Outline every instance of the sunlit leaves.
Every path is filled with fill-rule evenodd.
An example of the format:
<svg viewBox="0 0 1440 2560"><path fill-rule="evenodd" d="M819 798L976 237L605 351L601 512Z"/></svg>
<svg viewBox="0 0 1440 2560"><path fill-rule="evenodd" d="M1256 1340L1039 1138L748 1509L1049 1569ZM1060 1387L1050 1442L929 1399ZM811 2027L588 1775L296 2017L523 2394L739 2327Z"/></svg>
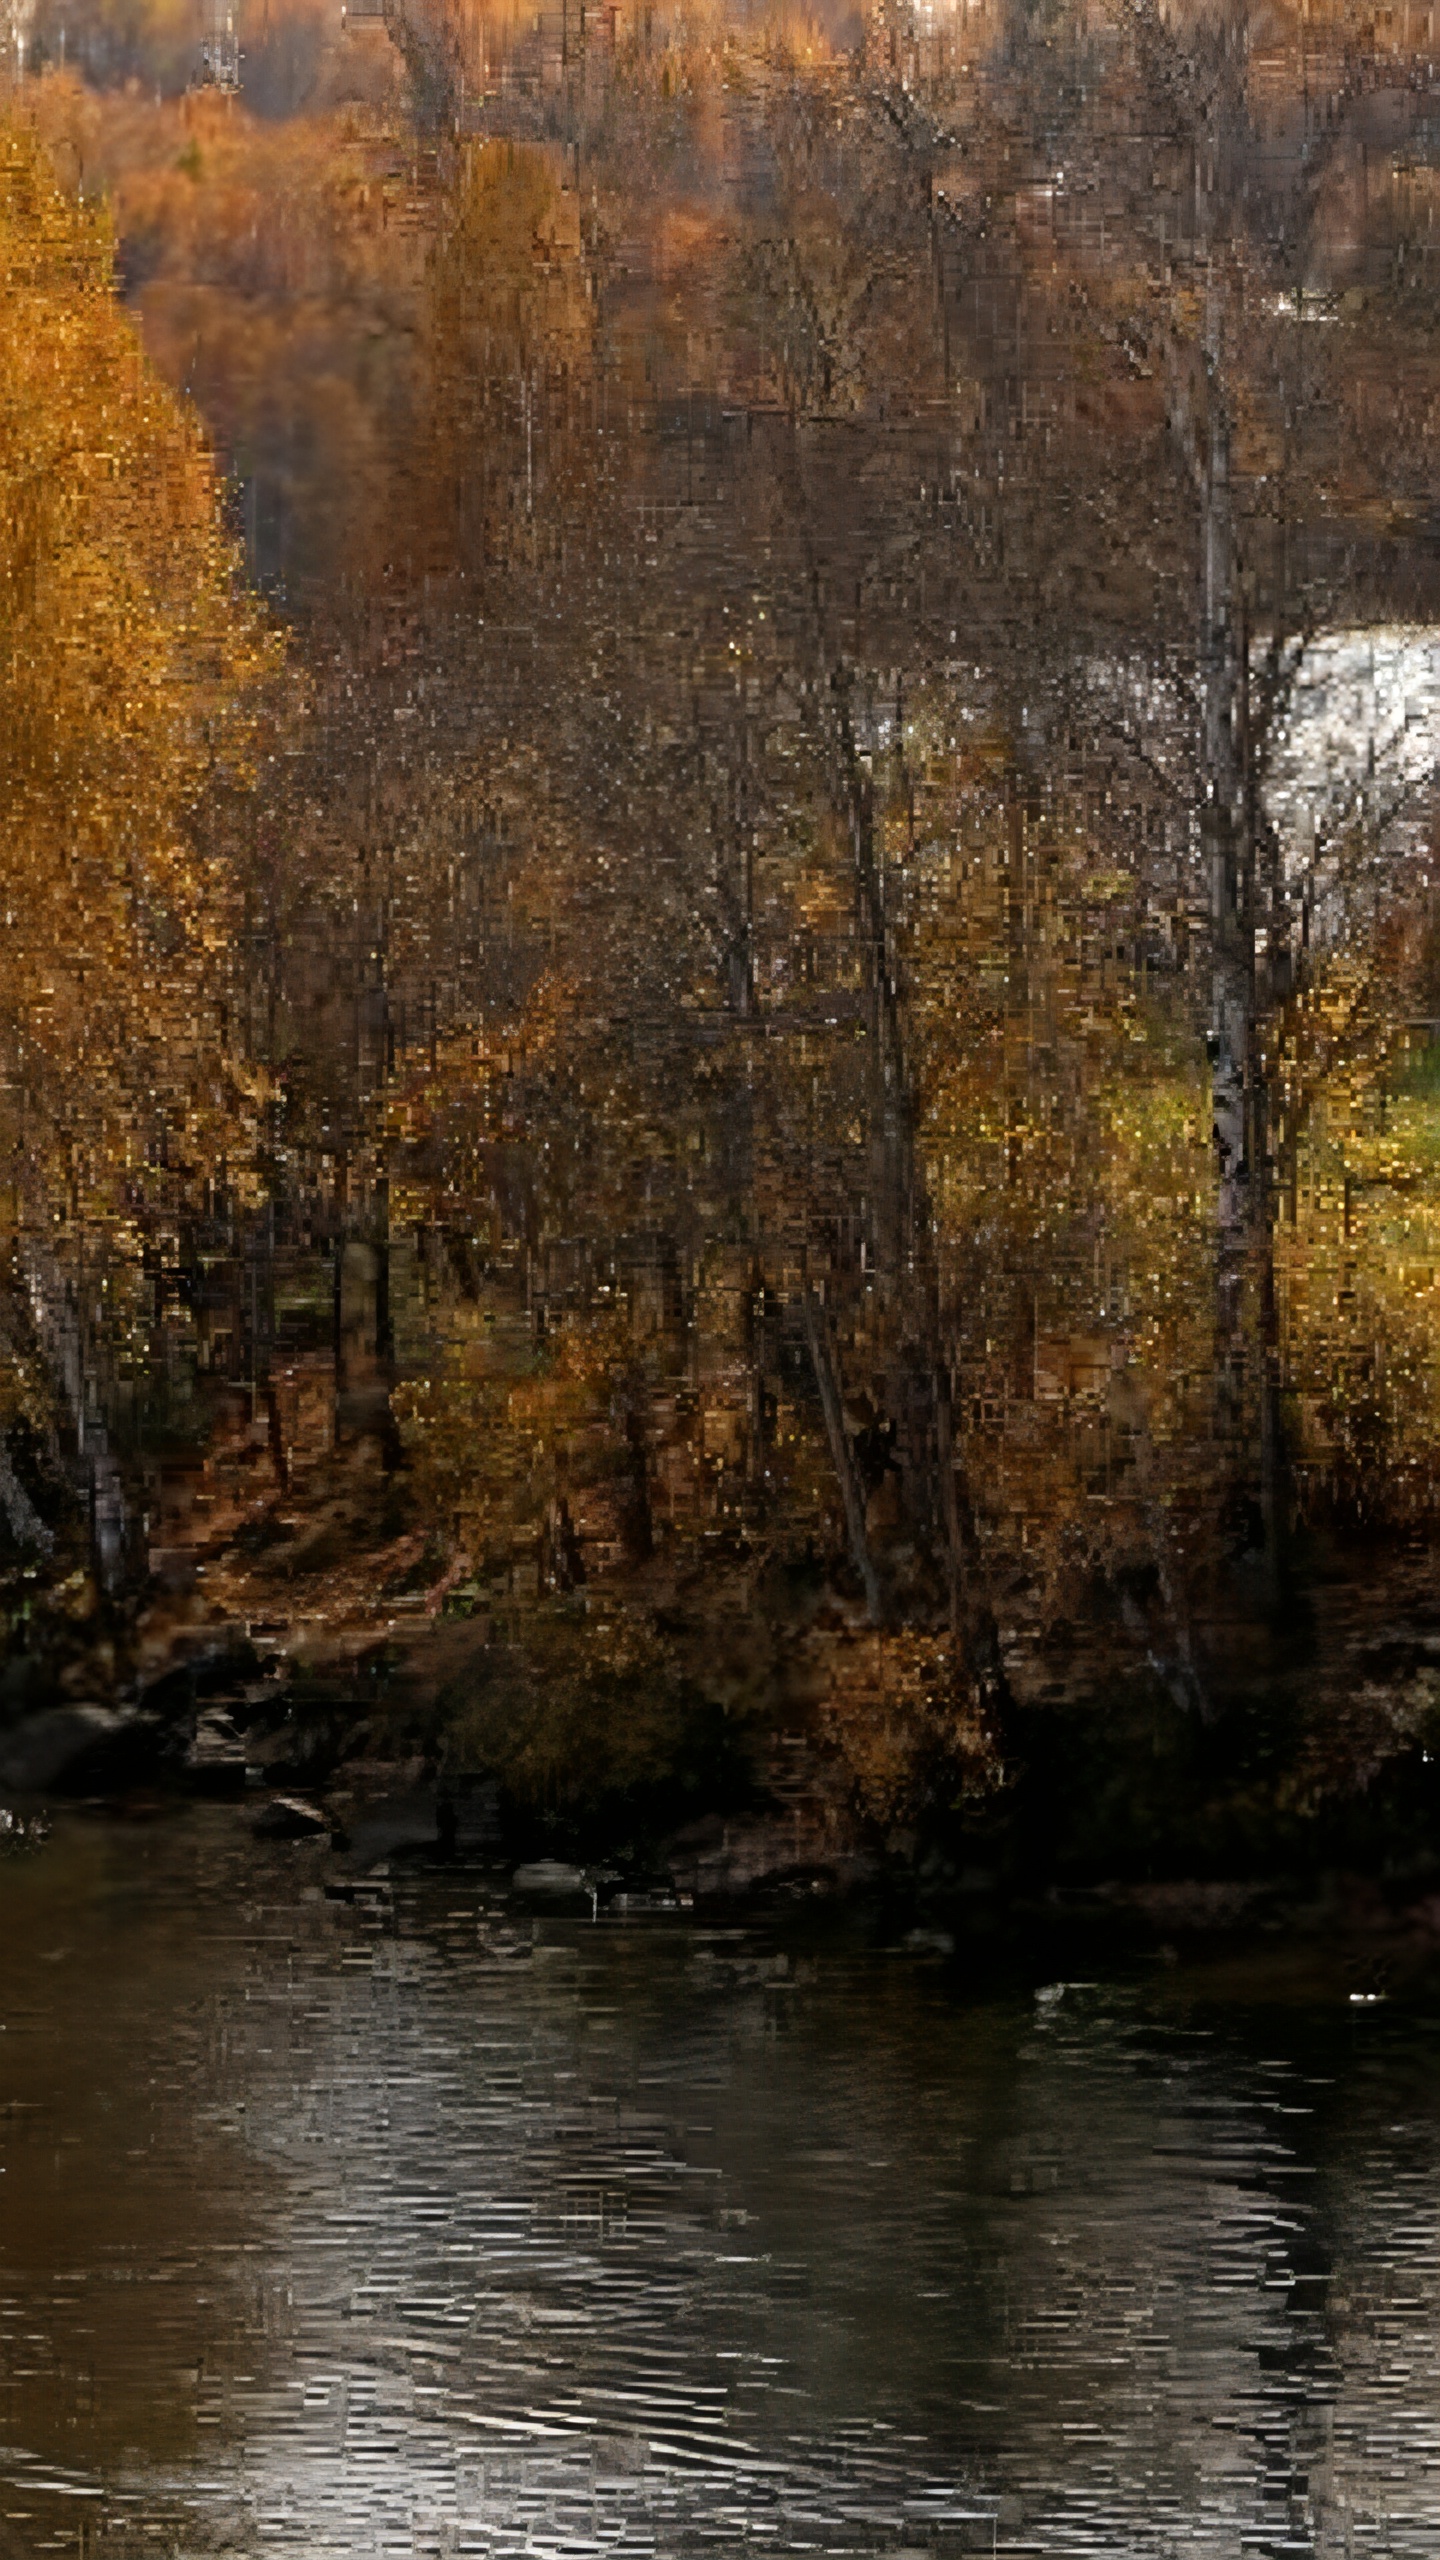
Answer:
<svg viewBox="0 0 1440 2560"><path fill-rule="evenodd" d="M156 378L114 296L110 239L101 217L61 197L35 139L13 124L0 127L0 795L0 905L5 943L0 1009L5 1149L32 1217L134 1216L147 1194L175 1174L205 1181L228 1163L239 1177L252 1150L256 1087L230 1056L222 1025L227 909L223 880L198 831L201 801L214 780L243 783L256 750L251 702L277 660L239 587L210 458L197 423Z"/></svg>

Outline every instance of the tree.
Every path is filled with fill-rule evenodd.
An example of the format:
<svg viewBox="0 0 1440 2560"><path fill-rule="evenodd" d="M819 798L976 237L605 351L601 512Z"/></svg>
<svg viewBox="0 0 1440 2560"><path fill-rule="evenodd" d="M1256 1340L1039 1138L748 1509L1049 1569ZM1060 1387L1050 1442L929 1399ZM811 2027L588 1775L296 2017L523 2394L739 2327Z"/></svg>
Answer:
<svg viewBox="0 0 1440 2560"><path fill-rule="evenodd" d="M1273 1244L1278 1162L1288 1146L1277 1079L1288 1019L1325 940L1312 869L1286 849L1271 782L1308 656L1327 624L1394 613L1412 559L1393 540L1415 503L1415 462L1394 433L1376 434L1363 384L1380 359L1415 402L1430 374L1417 354L1416 278L1425 263L1416 189L1369 187L1369 162L1416 132L1412 65L1378 28L1342 15L1263 25L1243 0L1173 11L1138 0L1136 6L1011 18L978 79L939 53L906 55L893 19L871 62L878 95L932 189L954 361L979 377L979 420L963 459L970 513L996 556L1014 627L1035 616L1013 668L1053 739L1076 740L1107 806L1142 811L1158 780L1174 820L1145 902L1158 929L1166 901L1202 961L1214 1155L1214 1443L1228 1454L1222 1535L1234 1552L1264 1553L1272 1590L1281 1579L1287 1494ZM1365 860L1384 851L1371 827Z"/></svg>
<svg viewBox="0 0 1440 2560"><path fill-rule="evenodd" d="M189 1202L253 1186L258 1090L236 1053L226 1018L229 887L196 822L207 791L243 780L254 752L257 698L278 653L239 587L236 554L223 533L218 484L200 426L155 376L115 298L112 243L103 217L62 197L39 144L20 124L0 125L0 798L7 814L0 844L0 1135L13 1338L35 1337L89 1470L100 1563L109 1579L120 1569L118 1492L90 1356L107 1270L134 1275Z"/></svg>

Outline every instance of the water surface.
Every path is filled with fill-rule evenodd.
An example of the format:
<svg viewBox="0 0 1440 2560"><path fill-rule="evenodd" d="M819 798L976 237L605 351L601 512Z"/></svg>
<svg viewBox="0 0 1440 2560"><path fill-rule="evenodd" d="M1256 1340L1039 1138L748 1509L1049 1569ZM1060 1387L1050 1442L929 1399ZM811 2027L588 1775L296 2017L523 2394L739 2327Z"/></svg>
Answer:
<svg viewBox="0 0 1440 2560"><path fill-rule="evenodd" d="M1122 1980L984 1990L958 1962L871 1946L849 1923L536 1920L474 1874L399 1876L369 1909L326 1899L316 1852L257 1847L231 1807L146 1825L71 1820L38 1852L0 1866L4 2180L0 2187L0 2551L372 2554L986 2553L1168 2555L1435 2553L1440 2490L1440 1999L1357 2005L1323 1966L1146 1967Z"/></svg>

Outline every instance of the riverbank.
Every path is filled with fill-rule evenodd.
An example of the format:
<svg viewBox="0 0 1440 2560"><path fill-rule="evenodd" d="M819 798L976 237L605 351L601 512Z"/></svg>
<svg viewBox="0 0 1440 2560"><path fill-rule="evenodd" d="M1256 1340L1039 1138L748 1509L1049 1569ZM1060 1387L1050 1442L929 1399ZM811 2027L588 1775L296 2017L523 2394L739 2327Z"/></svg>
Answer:
<svg viewBox="0 0 1440 2560"><path fill-rule="evenodd" d="M383 1916L399 1886L502 1898L530 1922L678 1923L808 1930L840 1923L848 1940L930 1961L960 1984L1032 1988L1179 1968L1211 1980L1216 1998L1237 1968L1280 2003L1320 1997L1362 2006L1409 1996L1440 1966L1440 1858L1422 1842L1364 1865L1324 1863L1319 1839L1305 1861L1256 1873L1060 1876L1045 1871L1003 1803L964 1840L912 1834L882 1838L859 1823L827 1766L797 1736L753 1777L748 1801L725 1813L710 1811L668 1832L620 1828L588 1853L556 1854L551 1830L505 1798L493 1777L448 1773L423 1754L385 1759L356 1731L364 1747L290 1764L242 1755L274 1746L280 1692L273 1665L247 1684L250 1702L215 1685L257 1665L253 1647L196 1651L187 1673L167 1672L169 1709L46 1709L0 1737L0 1854L47 1857L54 1834L79 1824L135 1839L203 1814L237 1857L299 1900L315 1896ZM35 1781L42 1738L53 1752L49 1783L14 1784L23 1746ZM182 1708L182 1678L197 1696L193 1717Z"/></svg>
<svg viewBox="0 0 1440 2560"><path fill-rule="evenodd" d="M154 1484L146 1579L106 1602L79 1561L11 1575L0 1696L0 1796L22 1820L51 1797L100 1803L229 1796L240 1818L332 1842L357 1873L386 1854L480 1856L507 1872L548 1860L622 1893L660 1893L718 1906L756 1894L869 1896L958 1943L1048 1903L1098 1944L1269 1923L1376 1897L1401 1941L1440 1888L1440 1601L1427 1547L1310 1540L1284 1611L1235 1576L1192 1627L1206 1692L1142 1649L1114 1591L1097 1582L1061 1623L1031 1623L1021 1594L1004 1594L1005 1730L979 1736L931 1674L945 1637L907 1639L908 1685L876 1676L885 1647L841 1573L817 1559L787 1572L723 1545L696 1566L662 1553L561 1588L479 1576L472 1559L425 1516L384 1432L327 1414L317 1388L314 1427L278 1464L267 1417L241 1421Z"/></svg>

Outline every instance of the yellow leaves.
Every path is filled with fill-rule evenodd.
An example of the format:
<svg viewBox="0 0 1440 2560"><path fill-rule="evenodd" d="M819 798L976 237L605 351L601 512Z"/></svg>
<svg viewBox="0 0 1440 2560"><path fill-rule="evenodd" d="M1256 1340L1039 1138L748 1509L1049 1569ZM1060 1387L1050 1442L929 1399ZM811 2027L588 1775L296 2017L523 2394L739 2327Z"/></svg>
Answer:
<svg viewBox="0 0 1440 2560"><path fill-rule="evenodd" d="M415 499L413 553L447 578L485 558L531 555L536 541L550 541L562 516L585 522L597 490L595 418L586 386L594 318L574 192L566 186L559 157L538 146L490 143L467 150L428 262L419 344L429 379L426 394L431 461Z"/></svg>
<svg viewBox="0 0 1440 2560"><path fill-rule="evenodd" d="M821 841L811 858L802 857L795 866L792 900L797 921L811 932L837 937L843 932L853 910L853 893L834 859L839 832L833 822L820 830Z"/></svg>
<svg viewBox="0 0 1440 2560"><path fill-rule="evenodd" d="M103 216L71 205L61 195L45 156L11 122L0 126L0 285L6 292L91 293L109 290L114 251Z"/></svg>
<svg viewBox="0 0 1440 2560"><path fill-rule="evenodd" d="M1275 1245L1283 1350L1292 1386L1302 1469L1313 1466L1376 1517L1405 1507L1433 1477L1440 1444L1440 1093L1430 1051L1411 1054L1387 974L1346 957L1332 963L1291 1013L1279 1062L1287 1109L1287 1148Z"/></svg>
<svg viewBox="0 0 1440 2560"><path fill-rule="evenodd" d="M162 1131L172 1167L247 1136L230 1113L196 1097L222 1088L214 962L228 939L223 881L195 844L190 820L220 756L239 774L253 739L247 705L279 662L278 647L238 588L238 559L223 530L213 468L197 424L156 379L113 292L110 236L101 217L64 199L32 134L0 122L0 786L7 817L0 843L0 905L8 924L0 1016L8 1140L23 1147L35 1180L81 1187L80 1215L111 1197L125 1165L152 1157L136 1128Z"/></svg>
<svg viewBox="0 0 1440 2560"><path fill-rule="evenodd" d="M863 1812L883 1824L911 1811L939 1781L948 1799L961 1786L978 1793L998 1774L980 1713L956 1667L948 1639L911 1631L860 1634L833 1645L822 1712L825 1724L848 1769Z"/></svg>
<svg viewBox="0 0 1440 2560"><path fill-rule="evenodd" d="M521 1015L510 1023L464 1027L399 1056L395 1079L384 1092L379 1135L392 1163L392 1198L398 1215L421 1218L452 1211L458 1199L484 1192L486 1153L496 1139L523 1134L515 1120L516 1094L524 1080L564 1056L579 994L573 981L559 972L545 972L538 980Z"/></svg>
<svg viewBox="0 0 1440 2560"><path fill-rule="evenodd" d="M573 192L564 186L558 162L539 146L487 143L469 149L450 205L448 224L431 258L430 321L434 361L445 369L483 351L495 367L525 373L542 359L577 355L588 342L592 311L585 289L578 207Z"/></svg>
<svg viewBox="0 0 1440 2560"><path fill-rule="evenodd" d="M461 1521L467 1544L500 1570L532 1552L550 1505L563 1493L576 1505L577 1518L595 1530L598 1504L606 1534L613 1530L604 1495L618 1462L611 1412L616 1383L631 1356L624 1319L605 1310L559 1328L538 1351L523 1317L497 1318L493 1309L488 1320L469 1328L453 1323L443 1373L397 1392L396 1407L407 1437L416 1482L430 1508Z"/></svg>

